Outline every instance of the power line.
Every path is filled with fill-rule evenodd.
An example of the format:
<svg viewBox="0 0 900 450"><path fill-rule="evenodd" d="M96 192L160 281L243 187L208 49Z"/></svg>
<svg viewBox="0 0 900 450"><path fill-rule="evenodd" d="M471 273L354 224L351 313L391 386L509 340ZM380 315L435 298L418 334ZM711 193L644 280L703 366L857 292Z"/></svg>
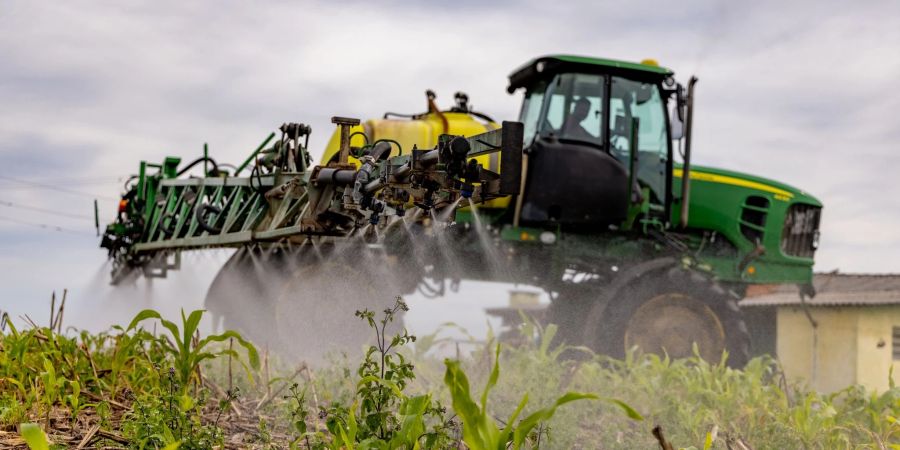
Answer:
<svg viewBox="0 0 900 450"><path fill-rule="evenodd" d="M77 177L61 176L63 177L53 176L52 178L54 182L70 185L77 185L118 183L123 181L128 177L112 176L107 175L105 176L85 176ZM40 183L48 178L46 177L38 179L22 178L17 178L22 181Z"/></svg>
<svg viewBox="0 0 900 450"><path fill-rule="evenodd" d="M48 231L65 232L83 235L92 234L85 231L79 231L61 227L54 225L24 221L18 219L0 216L0 221L4 221L21 225L29 226L44 229Z"/></svg>
<svg viewBox="0 0 900 450"><path fill-rule="evenodd" d="M41 208L18 204L6 201L0 200L0 205L14 208L18 208L28 210L65 217L72 218L80 219L89 220L93 221L93 217L86 215L62 212L54 210Z"/></svg>
<svg viewBox="0 0 900 450"><path fill-rule="evenodd" d="M76 195L78 195L93 198L98 198L115 201L119 199L103 195L98 195L90 193L63 188L58 186L35 182L31 181L27 181L9 177L4 175L0 175L0 179L2 179L18 183L55 191Z"/></svg>
<svg viewBox="0 0 900 450"><path fill-rule="evenodd" d="M108 186L121 185L119 181L115 180L99 181L76 181L58 180L54 178L54 181L61 185L70 186L86 187L101 186ZM0 180L0 186L4 189L24 189L35 188L35 186L23 184L19 184L8 180ZM32 182L29 180L21 180L25 182Z"/></svg>

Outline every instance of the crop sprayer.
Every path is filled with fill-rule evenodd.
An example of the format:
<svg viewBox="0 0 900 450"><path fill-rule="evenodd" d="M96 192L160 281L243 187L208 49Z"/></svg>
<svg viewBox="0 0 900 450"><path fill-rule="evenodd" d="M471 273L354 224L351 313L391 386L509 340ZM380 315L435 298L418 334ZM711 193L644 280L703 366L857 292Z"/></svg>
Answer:
<svg viewBox="0 0 900 450"><path fill-rule="evenodd" d="M704 358L716 360L727 350L731 365L741 366L750 355L751 333L737 303L751 287L788 283L800 285L802 295L815 295L811 287L813 256L818 245L821 202L805 192L774 180L690 163L696 77L683 87L669 70L649 60L641 63L563 55L535 58L510 74L508 92L525 91L519 121L499 123L472 108L467 95L457 92L453 108L441 110L429 90L425 113L386 115L364 121L334 117L337 127L318 166L313 164L307 147L310 127L295 123L284 124L237 167L219 163L206 154L183 167L179 158L168 158L161 164L143 163L126 186L115 222L107 227L102 242L113 262L113 284L138 276L159 277L179 267L183 250L230 247L238 249L215 277L205 303L232 326L292 348L324 349L337 345L358 345L364 338L333 319L413 291L437 297L466 279L520 283L545 289L551 300L542 319L560 325L561 339L619 357L632 347L677 357L691 355L695 346Z"/></svg>

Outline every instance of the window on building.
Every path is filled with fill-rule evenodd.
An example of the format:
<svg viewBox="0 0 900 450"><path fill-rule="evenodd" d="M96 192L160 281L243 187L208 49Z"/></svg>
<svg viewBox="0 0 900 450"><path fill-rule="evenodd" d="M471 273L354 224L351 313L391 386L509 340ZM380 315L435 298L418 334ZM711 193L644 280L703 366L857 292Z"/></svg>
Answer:
<svg viewBox="0 0 900 450"><path fill-rule="evenodd" d="M892 330L892 354L894 360L900 360L900 327L894 326Z"/></svg>

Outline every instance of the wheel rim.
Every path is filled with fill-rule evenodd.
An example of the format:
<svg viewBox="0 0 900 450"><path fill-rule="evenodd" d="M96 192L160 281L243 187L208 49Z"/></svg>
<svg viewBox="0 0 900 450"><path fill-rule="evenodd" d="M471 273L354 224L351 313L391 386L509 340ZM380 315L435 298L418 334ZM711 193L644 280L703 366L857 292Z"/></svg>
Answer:
<svg viewBox="0 0 900 450"><path fill-rule="evenodd" d="M648 353L666 354L674 358L688 357L693 355L693 346L696 342L700 356L709 361L718 361L725 349L725 333L723 325L715 313L705 304L689 296L676 293L667 293L655 297L641 305L630 318L626 327L624 342L626 351L636 346L642 351Z"/></svg>

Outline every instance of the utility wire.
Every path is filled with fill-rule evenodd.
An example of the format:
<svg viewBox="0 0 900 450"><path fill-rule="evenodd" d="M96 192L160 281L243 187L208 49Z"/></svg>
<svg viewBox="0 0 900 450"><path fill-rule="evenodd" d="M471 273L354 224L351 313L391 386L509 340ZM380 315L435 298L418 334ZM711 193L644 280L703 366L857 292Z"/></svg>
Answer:
<svg viewBox="0 0 900 450"><path fill-rule="evenodd" d="M80 182L73 182L61 180L56 180L54 177L53 181L59 185L77 187L109 186L122 185L117 181L112 181ZM0 180L0 188L5 189L33 189L38 187L32 185L20 184L6 180ZM29 180L22 180L27 182Z"/></svg>
<svg viewBox="0 0 900 450"><path fill-rule="evenodd" d="M42 188L70 194L83 196L97 199L96 198L115 201L119 199L110 196L98 195L90 193L68 189L53 185L35 182L31 181L27 181L9 177L4 175L0 175L0 179L6 180L18 183Z"/></svg>
<svg viewBox="0 0 900 450"><path fill-rule="evenodd" d="M48 231L65 232L77 234L82 235L93 234L88 232L75 230L47 224L24 221L18 219L0 216L0 221L4 221L21 225L29 226L44 229Z"/></svg>
<svg viewBox="0 0 900 450"><path fill-rule="evenodd" d="M92 216L62 212L50 209L47 209L18 204L2 200L0 200L0 205L14 208L18 208L33 211L65 217L71 218L88 220L93 221L94 219Z"/></svg>
<svg viewBox="0 0 900 450"><path fill-rule="evenodd" d="M75 177L58 177L54 176L52 179L55 183L70 185L95 185L117 183L124 181L124 177L108 176L97 176ZM46 177L41 179L36 179L22 178L21 181L39 183L47 179Z"/></svg>

